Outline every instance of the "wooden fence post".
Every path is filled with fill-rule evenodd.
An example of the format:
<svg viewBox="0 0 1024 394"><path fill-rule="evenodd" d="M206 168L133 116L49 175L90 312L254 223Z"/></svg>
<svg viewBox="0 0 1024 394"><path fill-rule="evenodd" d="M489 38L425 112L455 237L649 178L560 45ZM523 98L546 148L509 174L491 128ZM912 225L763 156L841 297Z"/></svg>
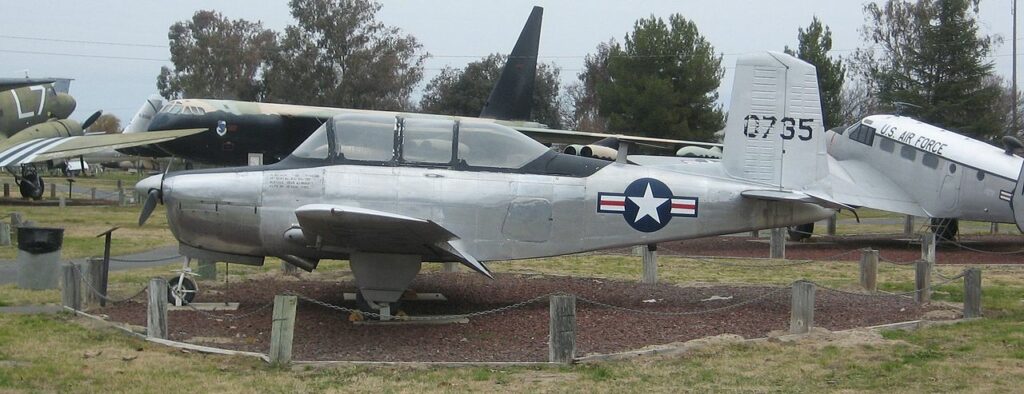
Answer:
<svg viewBox="0 0 1024 394"><path fill-rule="evenodd" d="M292 358L292 347L294 332L294 327L297 304L297 296L276 295L274 301L271 340L271 347L269 352L270 362L274 364L281 365L290 363Z"/></svg>
<svg viewBox="0 0 1024 394"><path fill-rule="evenodd" d="M642 284L657 284L657 273L658 269L657 264L657 244L649 244L643 248L642 267Z"/></svg>
<svg viewBox="0 0 1024 394"><path fill-rule="evenodd" d="M287 262L282 261L281 266L282 273L286 275L298 275L299 271L298 272L298 267L294 265Z"/></svg>
<svg viewBox="0 0 1024 394"><path fill-rule="evenodd" d="M50 199L56 199L56 185L52 183L50 185Z"/></svg>
<svg viewBox="0 0 1024 394"><path fill-rule="evenodd" d="M90 199L92 200L96 200L97 189L96 187L92 187L90 190Z"/></svg>
<svg viewBox="0 0 1024 394"><path fill-rule="evenodd" d="M758 230L754 230L750 232L750 237L755 238L759 238L760 236L760 231Z"/></svg>
<svg viewBox="0 0 1024 394"><path fill-rule="evenodd" d="M11 225L6 222L0 222L0 246L7 246L11 245Z"/></svg>
<svg viewBox="0 0 1024 394"><path fill-rule="evenodd" d="M914 216L912 215L906 215L905 218L904 225L904 229L903 231L905 235L909 235L913 234L914 230Z"/></svg>
<svg viewBox="0 0 1024 394"><path fill-rule="evenodd" d="M927 232L921 236L921 259L925 260L930 264L934 265L936 261L936 234L931 232Z"/></svg>
<svg viewBox="0 0 1024 394"><path fill-rule="evenodd" d="M790 329L790 334L797 334L808 333L813 326L815 295L816 287L814 283L806 281L798 281L793 284L792 293Z"/></svg>
<svg viewBox="0 0 1024 394"><path fill-rule="evenodd" d="M972 268L967 270L964 277L964 307L963 312L964 318L977 318L982 316L981 301L982 290L981 283L981 270L977 268Z"/></svg>
<svg viewBox="0 0 1024 394"><path fill-rule="evenodd" d="M85 300L86 305L101 305L102 295L106 296L106 290L103 281L103 258L88 258L86 264L88 265L86 270L87 274L83 279L87 284L87 288Z"/></svg>
<svg viewBox="0 0 1024 394"><path fill-rule="evenodd" d="M149 283L148 293L147 318L147 337L165 339L167 339L168 333L168 322L167 318L168 302L168 298L167 281L163 278L152 278Z"/></svg>
<svg viewBox="0 0 1024 394"><path fill-rule="evenodd" d="M552 295L549 302L550 317L549 326L549 362L568 364L572 363L575 356L576 322L575 295Z"/></svg>
<svg viewBox="0 0 1024 394"><path fill-rule="evenodd" d="M787 228L771 228L770 247L770 258L775 259L785 259L785 252L786 236Z"/></svg>
<svg viewBox="0 0 1024 394"><path fill-rule="evenodd" d="M10 184L8 183L4 183L3 186L3 197L10 197Z"/></svg>
<svg viewBox="0 0 1024 394"><path fill-rule="evenodd" d="M76 311L81 310L81 277L79 267L73 263L69 263L62 266L63 281L62 288L62 305L71 308Z"/></svg>
<svg viewBox="0 0 1024 394"><path fill-rule="evenodd" d="M930 301L931 289L931 273L932 265L928 261L922 260L915 261L915 298L916 302L923 304Z"/></svg>
<svg viewBox="0 0 1024 394"><path fill-rule="evenodd" d="M838 213L834 213L827 221L827 234L830 236L835 236L836 234L837 227Z"/></svg>
<svg viewBox="0 0 1024 394"><path fill-rule="evenodd" d="M213 281L217 280L217 262L210 260L205 260L201 259L198 261L196 273L201 281Z"/></svg>
<svg viewBox="0 0 1024 394"><path fill-rule="evenodd" d="M459 263L443 263L442 270L442 272L449 273L453 273L458 272Z"/></svg>
<svg viewBox="0 0 1024 394"><path fill-rule="evenodd" d="M875 292L877 289L877 269L879 257L879 251L868 248L862 249L862 251L860 262L860 285L866 290L870 292Z"/></svg>

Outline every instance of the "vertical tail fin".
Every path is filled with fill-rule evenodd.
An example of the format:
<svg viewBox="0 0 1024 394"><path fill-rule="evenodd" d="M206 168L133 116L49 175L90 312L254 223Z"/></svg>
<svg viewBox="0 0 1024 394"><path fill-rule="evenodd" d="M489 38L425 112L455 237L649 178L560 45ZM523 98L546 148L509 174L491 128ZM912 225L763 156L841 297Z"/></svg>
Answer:
<svg viewBox="0 0 1024 394"><path fill-rule="evenodd" d="M127 133L146 132L153 117L163 106L165 104L165 100L159 95L154 94L149 96L129 122L123 132Z"/></svg>
<svg viewBox="0 0 1024 394"><path fill-rule="evenodd" d="M730 176L764 183L773 187L789 189L801 189L827 176L827 156L820 98L815 67L799 59L782 53L767 52L740 57L737 61L733 90L726 126L723 157L724 168Z"/></svg>
<svg viewBox="0 0 1024 394"><path fill-rule="evenodd" d="M502 120L529 120L531 112L536 71L543 8L535 6L532 11L523 29L513 50L510 54L502 72L480 114L480 118L486 118Z"/></svg>

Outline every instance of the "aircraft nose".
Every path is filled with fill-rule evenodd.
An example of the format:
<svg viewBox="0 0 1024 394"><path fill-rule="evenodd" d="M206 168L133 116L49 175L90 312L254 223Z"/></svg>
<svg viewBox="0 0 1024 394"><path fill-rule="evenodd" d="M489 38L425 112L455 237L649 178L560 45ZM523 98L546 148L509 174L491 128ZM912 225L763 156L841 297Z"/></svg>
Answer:
<svg viewBox="0 0 1024 394"><path fill-rule="evenodd" d="M52 117L60 119L68 118L74 111L77 105L77 103L71 95L64 93L58 93L56 98L57 104L52 112Z"/></svg>
<svg viewBox="0 0 1024 394"><path fill-rule="evenodd" d="M136 184L135 189L140 195L147 195L149 191L154 189L159 190L161 186L161 178L164 176L162 175L154 175L146 178L140 181Z"/></svg>

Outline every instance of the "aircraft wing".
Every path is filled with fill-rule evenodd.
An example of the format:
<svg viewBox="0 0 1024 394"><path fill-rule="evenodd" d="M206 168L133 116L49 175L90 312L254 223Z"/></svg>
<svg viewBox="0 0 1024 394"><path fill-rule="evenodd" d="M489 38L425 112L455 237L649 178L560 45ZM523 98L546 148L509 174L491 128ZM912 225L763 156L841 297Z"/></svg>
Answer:
<svg viewBox="0 0 1024 394"><path fill-rule="evenodd" d="M0 145L0 167L10 166L78 156L101 151L112 148L122 148L163 142L198 133L207 130L202 128L140 133L43 138L32 139L9 146Z"/></svg>
<svg viewBox="0 0 1024 394"><path fill-rule="evenodd" d="M816 204L828 208L854 210L854 208L826 197L798 191L782 190L749 190L741 192L741 195L745 197L773 201L791 201Z"/></svg>
<svg viewBox="0 0 1024 394"><path fill-rule="evenodd" d="M52 83L57 80L51 79L40 79L18 78L0 78L0 91L4 91L27 86L32 86Z"/></svg>
<svg viewBox="0 0 1024 394"><path fill-rule="evenodd" d="M458 237L435 222L386 212L361 208L324 204L312 204L299 207L294 211L306 240L315 240L320 248L344 252L357 251L373 253L402 253L426 255L434 254L443 257L453 258L470 268L489 277L494 278L486 266L464 251L455 242Z"/></svg>
<svg viewBox="0 0 1024 394"><path fill-rule="evenodd" d="M844 204L859 207L865 207L916 216L931 216L922 208L920 204L904 191L901 186L892 181L890 177L873 168L868 163L852 160L839 162L829 157L830 173L835 175L831 180L831 194L834 199Z"/></svg>
<svg viewBox="0 0 1024 394"><path fill-rule="evenodd" d="M552 129L537 127L517 125L512 122L498 122L497 123L511 127L524 134L542 143L589 144L607 138L616 138L621 141L626 141L641 145L675 151L684 146L692 146L721 147L723 144L693 141L624 135Z"/></svg>

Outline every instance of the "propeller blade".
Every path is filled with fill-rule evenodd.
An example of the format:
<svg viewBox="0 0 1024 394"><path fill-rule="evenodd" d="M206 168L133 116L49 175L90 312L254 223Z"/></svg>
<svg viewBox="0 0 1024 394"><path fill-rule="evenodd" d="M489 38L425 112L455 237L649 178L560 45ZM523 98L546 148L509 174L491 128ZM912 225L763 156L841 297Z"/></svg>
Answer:
<svg viewBox="0 0 1024 394"><path fill-rule="evenodd" d="M155 189L153 189L148 192L147 198L143 206L139 219L139 226L142 226L148 219L154 210L160 198L159 195L162 191Z"/></svg>
<svg viewBox="0 0 1024 394"><path fill-rule="evenodd" d="M102 110L98 110L83 122L82 127L83 130L88 129L102 114Z"/></svg>

